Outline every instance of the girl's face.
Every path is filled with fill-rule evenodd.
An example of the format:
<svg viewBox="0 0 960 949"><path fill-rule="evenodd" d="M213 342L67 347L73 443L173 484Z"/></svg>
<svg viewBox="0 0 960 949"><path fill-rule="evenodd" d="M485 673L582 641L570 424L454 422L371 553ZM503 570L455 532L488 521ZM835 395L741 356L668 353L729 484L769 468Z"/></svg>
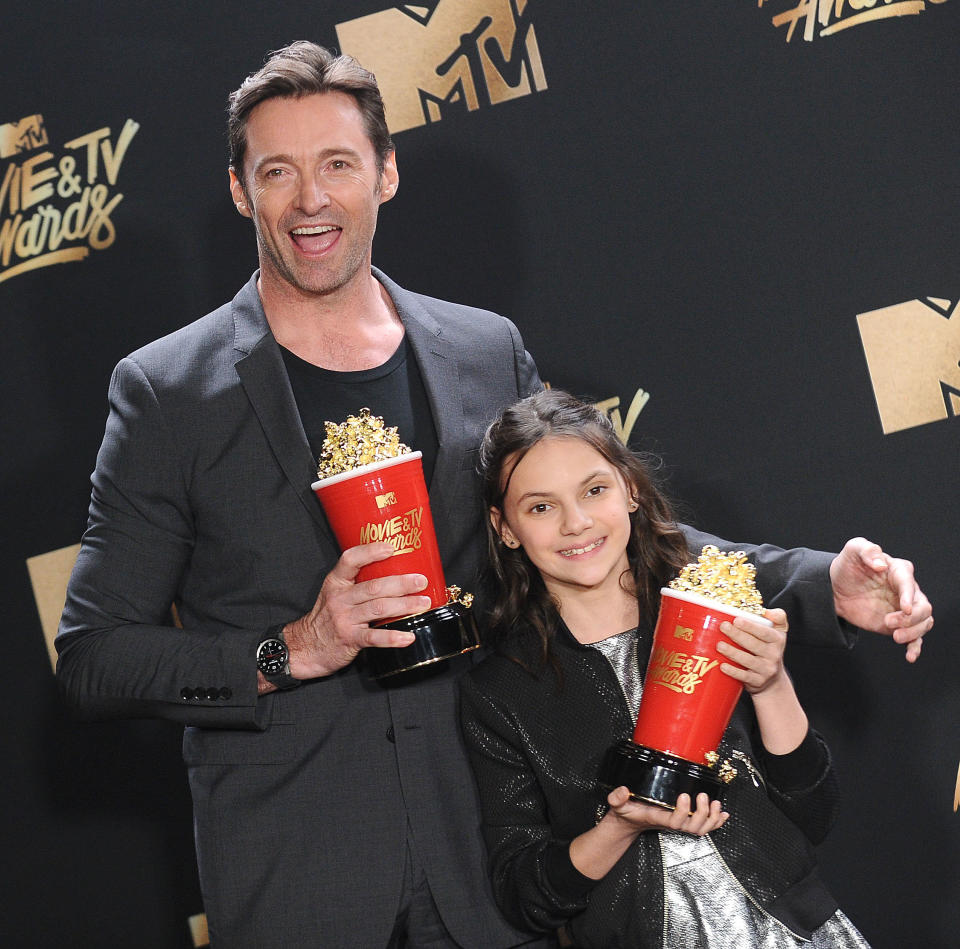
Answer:
<svg viewBox="0 0 960 949"><path fill-rule="evenodd" d="M525 454L510 474L509 461L503 477L511 477L501 511L490 509L491 521L505 543L515 548L521 546L541 574L549 592L561 600L593 591L620 591L619 578L629 568L626 550L631 530L629 515L637 506L621 473L586 441L571 437L554 437L541 440Z"/></svg>

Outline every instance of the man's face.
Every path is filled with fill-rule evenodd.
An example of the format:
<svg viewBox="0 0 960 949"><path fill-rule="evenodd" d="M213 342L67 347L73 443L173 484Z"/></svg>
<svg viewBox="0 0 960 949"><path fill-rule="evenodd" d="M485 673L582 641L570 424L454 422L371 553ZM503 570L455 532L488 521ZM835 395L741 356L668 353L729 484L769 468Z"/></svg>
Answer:
<svg viewBox="0 0 960 949"><path fill-rule="evenodd" d="M231 194L240 213L253 219L257 236L263 290L312 296L331 294L368 274L379 205L393 196L398 180L394 154L387 156L382 173L378 173L374 149L365 131L361 113L352 97L338 91L296 98L273 98L254 107L247 123L247 149L241 181L231 169Z"/></svg>

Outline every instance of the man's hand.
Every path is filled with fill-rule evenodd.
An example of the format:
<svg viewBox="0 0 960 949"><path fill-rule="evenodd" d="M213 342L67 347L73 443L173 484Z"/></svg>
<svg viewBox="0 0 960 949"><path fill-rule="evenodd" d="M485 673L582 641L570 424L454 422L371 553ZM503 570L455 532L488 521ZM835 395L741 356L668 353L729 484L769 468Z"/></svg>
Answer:
<svg viewBox="0 0 960 949"><path fill-rule="evenodd" d="M370 624L392 617L412 615L428 609L431 604L430 597L413 595L427 586L427 578L420 574L405 574L374 579L358 583L355 578L362 567L391 557L395 549L388 543L372 543L347 549L324 580L315 604L309 613L285 627L284 634L290 653L291 674L296 678L308 679L331 674L352 662L360 650L367 647L405 647L415 641L413 633L396 630L374 628Z"/></svg>
<svg viewBox="0 0 960 949"><path fill-rule="evenodd" d="M898 643L907 645L906 660L914 663L921 653L923 637L933 626L932 606L915 581L913 564L906 560L890 557L876 544L860 537L849 540L831 564L830 573L837 615L862 629L890 636Z"/></svg>

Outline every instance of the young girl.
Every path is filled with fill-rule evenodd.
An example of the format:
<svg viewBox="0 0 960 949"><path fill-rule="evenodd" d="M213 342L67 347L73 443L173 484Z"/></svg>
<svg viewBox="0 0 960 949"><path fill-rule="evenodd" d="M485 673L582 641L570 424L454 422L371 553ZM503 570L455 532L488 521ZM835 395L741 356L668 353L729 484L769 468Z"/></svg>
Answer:
<svg viewBox="0 0 960 949"><path fill-rule="evenodd" d="M838 796L826 746L810 728L782 663L788 623L782 610L766 610L771 626L743 617L720 627L735 646L721 645L724 672L743 682L745 690L719 748L721 758L733 758L738 774L725 790L725 805L680 795L675 811L633 801L623 786L603 797L595 778L604 751L633 731L661 590L695 556L643 463L620 442L604 415L562 391L547 390L506 409L487 431L480 458L488 509L493 603L486 638L497 649L462 682L462 723L480 792L493 886L502 912L521 929L557 933L560 946L695 949L699 947L867 947L863 937L841 912L818 876L812 846L826 836Z"/></svg>

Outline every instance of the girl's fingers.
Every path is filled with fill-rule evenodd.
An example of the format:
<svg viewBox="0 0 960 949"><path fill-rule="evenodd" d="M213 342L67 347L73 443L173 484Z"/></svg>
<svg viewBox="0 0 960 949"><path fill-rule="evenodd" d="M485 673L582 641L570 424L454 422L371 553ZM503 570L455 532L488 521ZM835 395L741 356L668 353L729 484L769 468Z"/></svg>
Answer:
<svg viewBox="0 0 960 949"><path fill-rule="evenodd" d="M721 640L717 642L716 648L719 653L731 661L746 668L750 668L752 664L759 658L757 654L737 647Z"/></svg>
<svg viewBox="0 0 960 949"><path fill-rule="evenodd" d="M768 609L764 611L764 616L774 624L774 628L786 634L788 630L788 623L786 613L781 609Z"/></svg>
<svg viewBox="0 0 960 949"><path fill-rule="evenodd" d="M609 805L614 808L619 808L626 804L630 801L630 794L629 789L624 786L619 786L609 793L607 800Z"/></svg>
<svg viewBox="0 0 960 949"><path fill-rule="evenodd" d="M683 819L686 819L691 814L691 799L688 793L683 793L678 796L674 813L676 815L683 815Z"/></svg>
<svg viewBox="0 0 960 949"><path fill-rule="evenodd" d="M720 800L711 801L705 793L700 793L697 797L695 810L691 813L689 809L691 805L689 795L683 794L678 799L675 814L676 820L671 822L673 829L687 833L701 836L718 828L725 822L729 815L722 811Z"/></svg>
<svg viewBox="0 0 960 949"><path fill-rule="evenodd" d="M720 625L720 631L738 645L750 651L754 652L767 646L779 646L781 642L785 642L785 630L757 623L749 619L739 617L732 621L726 621Z"/></svg>
<svg viewBox="0 0 960 949"><path fill-rule="evenodd" d="M757 677L764 679L775 673L781 662L786 642L784 631L764 626L760 636L742 629L736 624L753 622L738 617L733 624L726 622L721 625L720 630L731 642L719 641L716 648L720 654L731 662ZM741 681L748 682L748 676L729 668L724 668L725 672ZM774 613L783 611L768 611Z"/></svg>

